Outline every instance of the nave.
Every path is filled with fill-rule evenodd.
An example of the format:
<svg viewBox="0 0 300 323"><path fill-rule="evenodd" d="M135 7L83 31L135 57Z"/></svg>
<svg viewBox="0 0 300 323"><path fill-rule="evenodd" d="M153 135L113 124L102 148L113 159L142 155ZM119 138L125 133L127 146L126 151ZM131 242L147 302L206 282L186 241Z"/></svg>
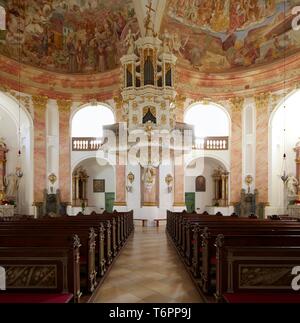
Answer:
<svg viewBox="0 0 300 323"><path fill-rule="evenodd" d="M202 303L200 296L167 236L164 227L157 228L136 226L133 234L129 239L127 244L117 259L95 298L95 303Z"/></svg>

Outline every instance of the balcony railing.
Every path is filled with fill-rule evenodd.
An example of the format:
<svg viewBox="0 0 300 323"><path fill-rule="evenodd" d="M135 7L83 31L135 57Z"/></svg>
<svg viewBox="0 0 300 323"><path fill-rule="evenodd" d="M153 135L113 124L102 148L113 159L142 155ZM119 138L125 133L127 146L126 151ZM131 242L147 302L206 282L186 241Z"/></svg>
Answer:
<svg viewBox="0 0 300 323"><path fill-rule="evenodd" d="M204 138L196 138L195 140L194 149L199 150L219 150L217 151L224 150L228 150L229 148L229 137L206 137Z"/></svg>
<svg viewBox="0 0 300 323"><path fill-rule="evenodd" d="M229 149L229 137L207 137L203 138L196 138L192 149L199 150L214 150L221 151ZM104 142L103 138L95 138L89 137L91 138L85 137L87 138L74 137L72 140L72 151L96 151L100 149Z"/></svg>
<svg viewBox="0 0 300 323"><path fill-rule="evenodd" d="M75 151L96 151L100 149L103 143L103 139L102 138L82 137L73 137L72 140L72 150Z"/></svg>

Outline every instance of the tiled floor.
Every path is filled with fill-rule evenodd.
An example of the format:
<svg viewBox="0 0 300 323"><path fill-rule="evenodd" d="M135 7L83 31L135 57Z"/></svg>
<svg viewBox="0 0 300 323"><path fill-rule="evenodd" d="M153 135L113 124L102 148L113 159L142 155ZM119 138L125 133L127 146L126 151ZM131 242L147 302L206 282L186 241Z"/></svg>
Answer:
<svg viewBox="0 0 300 323"><path fill-rule="evenodd" d="M115 263L99 291L95 301L97 303L200 303L201 299L196 289L173 247L167 238L164 227L158 228L144 228L136 226L135 232L128 242L127 245Z"/></svg>

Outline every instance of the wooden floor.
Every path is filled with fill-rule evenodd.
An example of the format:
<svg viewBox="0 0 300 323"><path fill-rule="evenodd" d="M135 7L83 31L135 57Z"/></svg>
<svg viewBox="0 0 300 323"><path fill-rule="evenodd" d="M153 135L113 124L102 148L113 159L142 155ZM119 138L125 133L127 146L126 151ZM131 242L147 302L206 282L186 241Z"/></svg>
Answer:
<svg viewBox="0 0 300 323"><path fill-rule="evenodd" d="M96 303L202 303L201 298L172 245L168 239L165 230L165 225L158 228L136 226L134 234L130 238L126 246L116 261L114 265L94 299Z"/></svg>

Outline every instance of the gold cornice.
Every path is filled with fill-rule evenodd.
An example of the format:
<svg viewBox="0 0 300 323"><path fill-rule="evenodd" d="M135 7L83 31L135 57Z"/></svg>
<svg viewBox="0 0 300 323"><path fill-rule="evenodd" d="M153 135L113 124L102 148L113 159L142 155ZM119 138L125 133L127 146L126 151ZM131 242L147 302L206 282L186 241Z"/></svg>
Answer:
<svg viewBox="0 0 300 323"><path fill-rule="evenodd" d="M125 202L114 202L114 206L127 206L127 203Z"/></svg>
<svg viewBox="0 0 300 323"><path fill-rule="evenodd" d="M184 207L187 205L183 202L174 202L173 205L175 207Z"/></svg>
<svg viewBox="0 0 300 323"><path fill-rule="evenodd" d="M144 202L143 205L145 207L158 207L158 204L155 202Z"/></svg>

